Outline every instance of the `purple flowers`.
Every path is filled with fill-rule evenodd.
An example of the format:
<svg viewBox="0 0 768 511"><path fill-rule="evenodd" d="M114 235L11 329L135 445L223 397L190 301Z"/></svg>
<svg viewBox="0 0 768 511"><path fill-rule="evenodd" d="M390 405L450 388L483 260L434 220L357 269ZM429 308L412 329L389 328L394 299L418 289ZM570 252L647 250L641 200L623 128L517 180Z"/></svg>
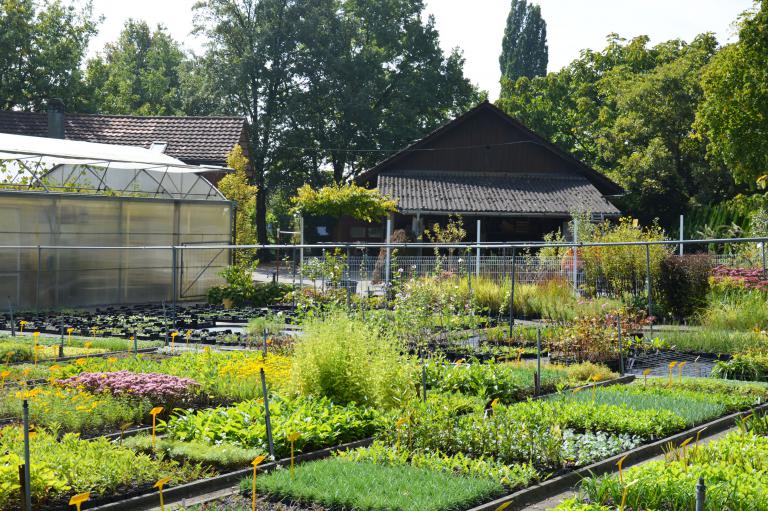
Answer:
<svg viewBox="0 0 768 511"><path fill-rule="evenodd" d="M124 371L83 373L63 380L59 380L59 384L74 388L81 388L92 393L110 393L117 396L133 396L145 398L158 402L181 401L193 397L199 386L197 382L191 379L156 373L138 373L122 370Z"/></svg>

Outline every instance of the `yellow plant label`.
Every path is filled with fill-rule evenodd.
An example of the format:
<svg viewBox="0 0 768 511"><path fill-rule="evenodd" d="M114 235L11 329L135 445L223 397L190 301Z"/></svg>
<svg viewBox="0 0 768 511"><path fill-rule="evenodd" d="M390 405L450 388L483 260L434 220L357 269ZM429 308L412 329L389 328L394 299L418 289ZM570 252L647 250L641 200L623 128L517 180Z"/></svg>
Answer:
<svg viewBox="0 0 768 511"><path fill-rule="evenodd" d="M293 432L288 435L287 438L289 442L294 442L299 439L301 435L300 434L299 432Z"/></svg>
<svg viewBox="0 0 768 511"><path fill-rule="evenodd" d="M79 507L82 503L88 501L90 498L90 492L85 492L72 496L69 501L69 505L74 505Z"/></svg>
<svg viewBox="0 0 768 511"><path fill-rule="evenodd" d="M652 371L652 369L650 368L646 369L642 372L643 376L648 376Z"/></svg>
<svg viewBox="0 0 768 511"><path fill-rule="evenodd" d="M679 362L675 361L671 361L668 366L670 369L674 368L677 364Z"/></svg>
<svg viewBox="0 0 768 511"><path fill-rule="evenodd" d="M499 398L494 398L490 404L491 408L495 410L499 403Z"/></svg>
<svg viewBox="0 0 768 511"><path fill-rule="evenodd" d="M3 379L8 377L9 375L10 377L11 372L7 370L3 371L0 373L0 377L4 378Z"/></svg>
<svg viewBox="0 0 768 511"><path fill-rule="evenodd" d="M170 477L164 477L166 478L162 478L155 483L154 488L162 489L171 479Z"/></svg>
<svg viewBox="0 0 768 511"><path fill-rule="evenodd" d="M498 507L497 507L495 511L503 511L508 507L511 505L512 501L509 501L502 504Z"/></svg>
<svg viewBox="0 0 768 511"><path fill-rule="evenodd" d="M66 329L67 334L71 335L74 330L74 328L72 327L70 327Z"/></svg>
<svg viewBox="0 0 768 511"><path fill-rule="evenodd" d="M266 456L264 455L259 455L250 463L255 467L259 466L266 458Z"/></svg>
<svg viewBox="0 0 768 511"><path fill-rule="evenodd" d="M149 411L150 415L155 416L162 412L164 409L164 407L161 406L155 407Z"/></svg>

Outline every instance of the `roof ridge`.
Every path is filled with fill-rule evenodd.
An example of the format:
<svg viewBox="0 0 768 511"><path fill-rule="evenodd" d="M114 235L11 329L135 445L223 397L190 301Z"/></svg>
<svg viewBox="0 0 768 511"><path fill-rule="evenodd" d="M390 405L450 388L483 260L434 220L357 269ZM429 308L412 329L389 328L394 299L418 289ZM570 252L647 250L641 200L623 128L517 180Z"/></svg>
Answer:
<svg viewBox="0 0 768 511"><path fill-rule="evenodd" d="M165 119L194 120L206 120L210 119L227 120L235 120L247 122L247 118L240 116L220 116L216 115L206 116L175 116L171 115L165 116L147 116L127 114L102 114L80 113L65 113L65 119L68 117L87 117L94 118L98 117L107 118L147 119ZM45 112L38 112L42 114Z"/></svg>

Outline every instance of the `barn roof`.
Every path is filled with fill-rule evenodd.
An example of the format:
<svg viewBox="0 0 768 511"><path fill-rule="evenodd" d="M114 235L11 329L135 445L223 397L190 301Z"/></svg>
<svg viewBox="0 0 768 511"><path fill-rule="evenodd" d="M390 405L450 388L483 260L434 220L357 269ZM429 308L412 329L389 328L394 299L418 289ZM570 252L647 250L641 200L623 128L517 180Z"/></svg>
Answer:
<svg viewBox="0 0 768 511"><path fill-rule="evenodd" d="M434 171L406 171L390 174L379 174L378 179L378 189L384 194L398 199L398 209L405 214L420 212L429 213L453 213L491 215L529 215L533 212L542 216L568 216L574 212L591 213L600 217L615 216L620 213L584 176L561 174L535 174L490 172L469 174L465 173Z"/></svg>
<svg viewBox="0 0 768 511"><path fill-rule="evenodd" d="M246 127L246 120L241 117L186 117L64 114L65 139L71 140L148 148L155 142L167 142L164 153L191 165L226 166L227 155L237 143L242 143L241 138ZM0 133L42 137L48 137L47 113L0 111Z"/></svg>

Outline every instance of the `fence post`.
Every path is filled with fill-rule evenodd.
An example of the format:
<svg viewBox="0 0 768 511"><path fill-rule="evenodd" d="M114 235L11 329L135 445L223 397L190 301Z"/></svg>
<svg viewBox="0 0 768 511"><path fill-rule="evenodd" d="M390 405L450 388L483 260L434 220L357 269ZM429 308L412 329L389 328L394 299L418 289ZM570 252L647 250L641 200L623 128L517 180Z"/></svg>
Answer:
<svg viewBox="0 0 768 511"><path fill-rule="evenodd" d="M652 315L652 299L651 282L650 259L650 246L647 242L645 246L646 256L646 284L648 316L650 318ZM653 331L653 322L650 322L650 327L652 333Z"/></svg>
<svg viewBox="0 0 768 511"><path fill-rule="evenodd" d="M15 324L13 311L13 307L11 302L10 297L8 297L9 311L10 316L11 332L12 337L15 337L16 332L15 331Z"/></svg>
<svg viewBox="0 0 768 511"><path fill-rule="evenodd" d="M26 399L23 402L23 426L24 448L24 488L25 510L32 511L31 496L30 458L29 419L29 405Z"/></svg>
<svg viewBox="0 0 768 511"><path fill-rule="evenodd" d="M60 359L64 357L64 320L63 315L60 315L60 340L59 351L58 355Z"/></svg>
<svg viewBox="0 0 768 511"><path fill-rule="evenodd" d="M621 316L617 314L617 326L618 342L619 358L620 376L624 376L625 370L624 370L623 347L622 329L621 320Z"/></svg>
<svg viewBox="0 0 768 511"><path fill-rule="evenodd" d="M705 507L706 493L706 488L705 483L703 477L700 477L696 486L696 505L695 507L696 511L704 511Z"/></svg>
<svg viewBox="0 0 768 511"><path fill-rule="evenodd" d="M684 239L684 215L682 214L680 215L679 226L679 239L681 242L679 245L679 256L683 257L684 251L684 245L682 242Z"/></svg>
<svg viewBox="0 0 768 511"><path fill-rule="evenodd" d="M263 358L266 359L268 353L268 349L267 338L268 336L266 328L265 329L262 336L263 354Z"/></svg>
<svg viewBox="0 0 768 511"><path fill-rule="evenodd" d="M35 292L35 312L37 312L39 308L40 281L41 265L41 248L39 244L37 247L37 265L36 269Z"/></svg>
<svg viewBox="0 0 768 511"><path fill-rule="evenodd" d="M574 292L578 295L578 256L577 252L578 236L578 218L574 217L573 220L573 241L572 276Z"/></svg>
<svg viewBox="0 0 768 511"><path fill-rule="evenodd" d="M164 339L164 347L168 347L169 344L168 339L168 335L167 314L164 300L163 302L162 300L163 319Z"/></svg>
<svg viewBox="0 0 768 511"><path fill-rule="evenodd" d="M764 278L768 277L768 273L766 271L766 242L768 242L768 238L764 238L761 244L762 254L762 260L763 276Z"/></svg>
<svg viewBox="0 0 768 511"><path fill-rule="evenodd" d="M175 331L177 322L177 293L178 285L177 276L178 272L177 249L175 245L171 247L172 251L172 314L173 328Z"/></svg>
<svg viewBox="0 0 768 511"><path fill-rule="evenodd" d="M541 392L541 329L537 328L536 340L537 356L537 368L536 395L539 395Z"/></svg>
<svg viewBox="0 0 768 511"><path fill-rule="evenodd" d="M299 233L300 237L299 260L299 289L303 289L303 277L304 255L304 245L305 241L304 234L304 220L303 214L299 216Z"/></svg>
<svg viewBox="0 0 768 511"><path fill-rule="evenodd" d="M423 402L427 403L426 402L427 400L427 395L426 374L426 367L425 363L422 363L422 390Z"/></svg>
<svg viewBox="0 0 768 511"><path fill-rule="evenodd" d="M386 223L386 239L385 262L385 291L388 297L388 288L390 281L391 247L390 249L391 237L391 229L392 221L391 216L388 216Z"/></svg>
<svg viewBox="0 0 768 511"><path fill-rule="evenodd" d="M351 288L350 290L352 280L351 275L351 259L350 248L347 243L346 250L346 262L345 269L346 277L345 281L346 293L346 297L347 313L351 313Z"/></svg>
<svg viewBox="0 0 768 511"><path fill-rule="evenodd" d="M480 273L481 250L480 246L481 240L481 219L477 218L476 225L477 234L476 239L477 239L476 258L476 264L475 273L476 279L479 279Z"/></svg>
<svg viewBox="0 0 768 511"><path fill-rule="evenodd" d="M514 293L515 289L516 267L516 248L512 246L512 254L511 277L511 289L510 294L509 317L509 334L510 340L512 337L512 331L514 324Z"/></svg>
<svg viewBox="0 0 768 511"><path fill-rule="evenodd" d="M268 443L268 447L270 456L273 460L275 459L271 420L269 409L267 389L264 368L260 368L260 374L263 396L265 412L266 431Z"/></svg>
<svg viewBox="0 0 768 511"><path fill-rule="evenodd" d="M133 339L134 349L134 353L135 357L138 357L138 343L137 334L138 333L134 332Z"/></svg>

